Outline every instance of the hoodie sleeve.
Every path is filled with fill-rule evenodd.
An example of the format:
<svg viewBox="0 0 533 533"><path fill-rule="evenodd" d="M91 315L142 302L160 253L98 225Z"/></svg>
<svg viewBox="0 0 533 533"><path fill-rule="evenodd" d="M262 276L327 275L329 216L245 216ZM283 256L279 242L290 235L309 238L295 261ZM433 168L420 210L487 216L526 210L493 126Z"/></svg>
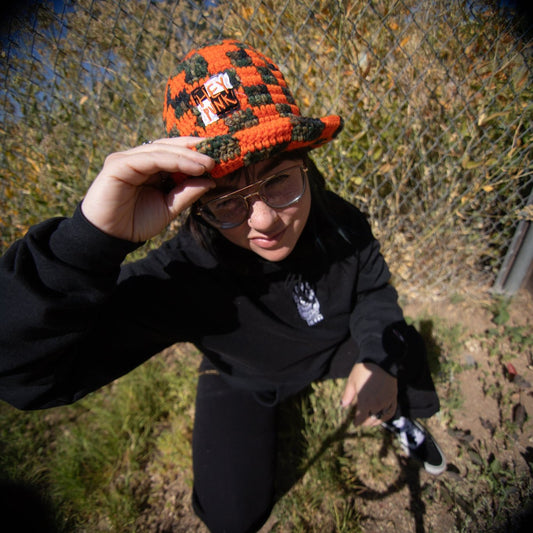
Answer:
<svg viewBox="0 0 533 533"><path fill-rule="evenodd" d="M139 245L108 236L89 223L78 208L72 218L50 220L31 228L25 237L12 245L0 260L0 292L2 296L0 308L0 398L20 409L44 408L73 402L90 392L132 369L164 346L163 340L150 338L139 350L135 350L136 339L126 313L127 300L115 297L122 261Z"/></svg>
<svg viewBox="0 0 533 533"><path fill-rule="evenodd" d="M355 290L355 304L350 319L350 330L360 349L359 362L366 362L375 363L394 376L397 374L397 366L404 353L404 349L400 326L403 322L403 313L398 303L398 296L396 291L390 283L390 273L387 265L380 251L380 246L378 242L373 236L369 225L360 212L359 219L357 237L359 243L358 258L358 269Z"/></svg>

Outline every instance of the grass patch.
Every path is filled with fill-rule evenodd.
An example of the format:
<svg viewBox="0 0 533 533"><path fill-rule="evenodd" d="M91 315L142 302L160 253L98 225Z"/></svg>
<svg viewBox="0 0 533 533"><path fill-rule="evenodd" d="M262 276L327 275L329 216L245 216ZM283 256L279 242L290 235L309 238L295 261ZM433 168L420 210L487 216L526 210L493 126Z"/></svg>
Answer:
<svg viewBox="0 0 533 533"><path fill-rule="evenodd" d="M196 372L193 364L177 365L174 356L167 355L152 360L111 385L71 406L52 409L48 411L24 413L16 411L3 404L0 411L2 454L0 473L2 479L26 483L49 495L50 504L60 511L57 516L58 526L67 531L76 531L83 526L91 531L135 531L135 522L148 501L148 494L142 487L146 485L145 470L155 454L168 451L169 445L168 439L172 438L172 453L164 456L178 468L190 463L189 439L191 432ZM168 468L168 464L161 462L160 469Z"/></svg>

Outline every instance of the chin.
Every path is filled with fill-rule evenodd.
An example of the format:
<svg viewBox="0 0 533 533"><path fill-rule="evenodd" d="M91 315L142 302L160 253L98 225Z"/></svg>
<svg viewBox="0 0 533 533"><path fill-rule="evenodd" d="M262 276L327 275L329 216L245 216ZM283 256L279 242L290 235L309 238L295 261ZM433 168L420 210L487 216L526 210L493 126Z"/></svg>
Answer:
<svg viewBox="0 0 533 533"><path fill-rule="evenodd" d="M279 249L273 250L267 250L259 248L251 248L251 251L266 260L272 262L278 262L283 260L287 258L293 250L292 248L283 247Z"/></svg>

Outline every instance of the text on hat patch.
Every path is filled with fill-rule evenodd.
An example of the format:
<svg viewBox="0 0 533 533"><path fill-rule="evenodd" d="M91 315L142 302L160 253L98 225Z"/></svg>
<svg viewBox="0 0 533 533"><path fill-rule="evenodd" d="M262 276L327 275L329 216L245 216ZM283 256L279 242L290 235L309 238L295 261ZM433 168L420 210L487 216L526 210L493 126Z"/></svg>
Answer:
<svg viewBox="0 0 533 533"><path fill-rule="evenodd" d="M206 126L220 119L222 116L231 111L239 108L239 102L235 94L235 92L227 73L219 73L208 79L202 86L195 89L191 94L197 109L200 112L202 120Z"/></svg>

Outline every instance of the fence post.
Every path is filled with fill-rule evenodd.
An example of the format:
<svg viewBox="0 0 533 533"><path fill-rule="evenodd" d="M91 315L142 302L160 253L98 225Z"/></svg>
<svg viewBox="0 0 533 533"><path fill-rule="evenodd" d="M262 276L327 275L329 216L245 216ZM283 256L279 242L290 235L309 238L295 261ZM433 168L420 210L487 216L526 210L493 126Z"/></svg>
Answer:
<svg viewBox="0 0 533 533"><path fill-rule="evenodd" d="M518 226L499 273L493 288L493 292L501 294L513 295L521 288L530 272L533 265L533 228L530 220L522 220ZM532 205L533 201L533 192L532 190L527 205Z"/></svg>

